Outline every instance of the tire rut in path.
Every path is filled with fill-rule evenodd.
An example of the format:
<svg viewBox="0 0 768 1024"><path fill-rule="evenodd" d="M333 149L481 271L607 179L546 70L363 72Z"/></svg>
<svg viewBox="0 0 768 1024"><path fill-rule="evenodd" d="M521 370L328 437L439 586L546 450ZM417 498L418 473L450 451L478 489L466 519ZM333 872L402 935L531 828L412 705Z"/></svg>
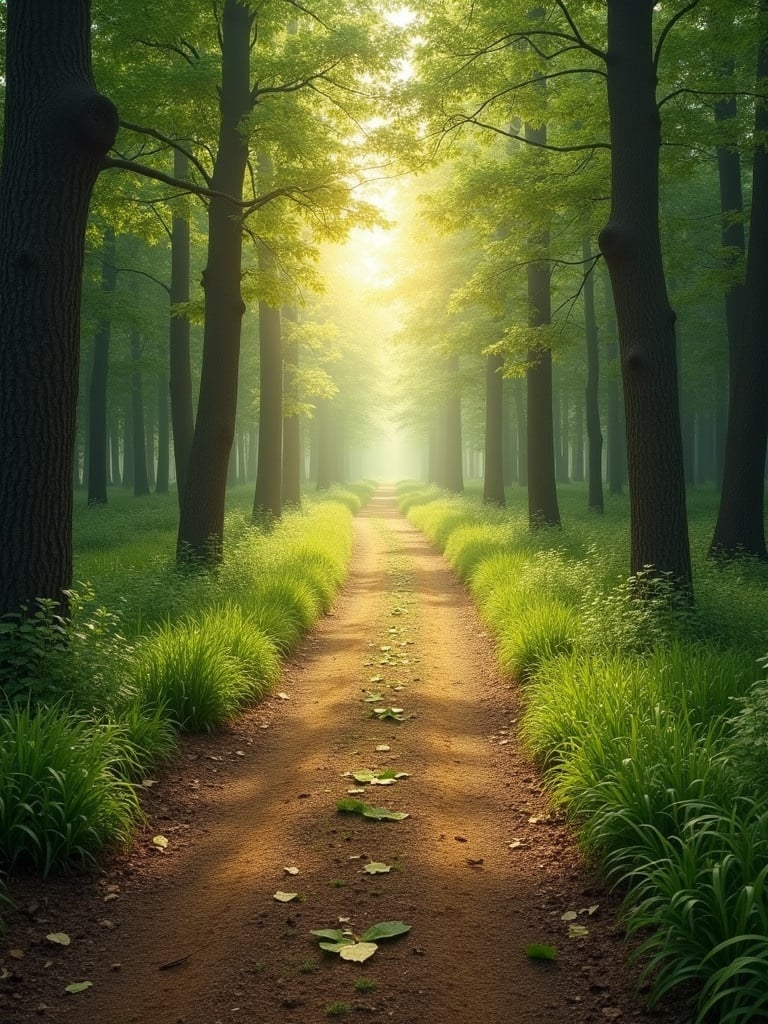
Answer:
<svg viewBox="0 0 768 1024"><path fill-rule="evenodd" d="M81 965L94 987L58 1007L63 1020L104 1024L214 1024L235 1020L256 1024L310 1024L324 1019L331 1003L347 1004L355 1017L379 1024L538 1024L629 1019L640 1015L620 963L619 940L603 897L597 897L564 826L550 816L539 783L514 734L520 711L516 689L496 673L494 653L465 591L440 555L398 513L393 491L381 491L355 520L355 548L350 576L331 615L321 622L286 669L281 685L291 698L248 713L228 732L187 748L186 756L151 793L159 813L146 836L162 831L172 837L167 856L145 855L134 885L129 880L108 910L95 902L94 921L108 913L118 927L98 933ZM385 945L363 966L319 954L308 931L336 926L341 917L359 934L376 921L402 919L413 926L410 934ZM353 783L341 773L355 769L391 767L411 774L396 785L368 790L360 799L409 812L404 822L372 822L336 812L336 802ZM365 688L381 689L386 703L401 705L410 717L401 724L371 720L361 699ZM585 938L571 940L560 914L600 902ZM196 796L187 831L173 835L174 793L187 788ZM528 942L554 942L561 954L553 965L529 960L523 952ZM367 859L395 865L389 875L371 877L361 871ZM282 905L271 898L279 888L301 892L302 901ZM369 993L353 988L361 974L377 983ZM283 868L296 865L300 874L286 877Z"/></svg>

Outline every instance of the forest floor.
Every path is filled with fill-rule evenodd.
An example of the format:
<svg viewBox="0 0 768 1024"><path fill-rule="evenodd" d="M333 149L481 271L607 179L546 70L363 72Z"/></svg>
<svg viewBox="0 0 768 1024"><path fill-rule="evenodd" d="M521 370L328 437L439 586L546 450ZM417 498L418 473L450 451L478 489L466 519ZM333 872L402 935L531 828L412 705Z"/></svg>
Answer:
<svg viewBox="0 0 768 1024"><path fill-rule="evenodd" d="M648 1013L635 989L615 905L581 859L569 829L548 804L540 778L516 739L521 710L519 688L498 674L495 653L468 595L445 561L399 513L393 491L381 490L355 520L355 548L349 578L330 615L320 622L285 668L277 693L216 736L191 738L146 793L147 824L130 851L109 861L98 873L53 880L14 879L7 934L0 936L0 1023L9 1024L46 1020L76 1024L312 1024L338 1016L374 1024L542 1024L681 1020L670 1010ZM373 957L361 965L319 950L311 929L352 929L358 936L376 922L399 920L412 926L408 934L382 942ZM344 774L360 768L409 773L395 784L368 786L354 798L408 813L403 821L376 821L336 810L355 782ZM384 706L403 707L405 721L378 721L364 692L381 692ZM556 960L532 960L525 953L531 942L556 946ZM369 874L364 868L375 861L391 866L389 873ZM277 891L298 892L298 899L284 904L273 898ZM66 947L45 936L61 932L71 937ZM91 981L81 992L66 993L68 984Z"/></svg>

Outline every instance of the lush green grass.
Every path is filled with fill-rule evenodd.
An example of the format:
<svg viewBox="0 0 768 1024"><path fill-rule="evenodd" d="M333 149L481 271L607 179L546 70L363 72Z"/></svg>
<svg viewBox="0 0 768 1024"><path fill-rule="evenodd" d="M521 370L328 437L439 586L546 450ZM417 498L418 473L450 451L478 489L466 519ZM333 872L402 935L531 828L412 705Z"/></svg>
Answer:
<svg viewBox="0 0 768 1024"><path fill-rule="evenodd" d="M640 953L653 1003L675 988L692 997L693 1019L745 1023L768 1016L768 766L768 686L759 660L768 646L767 565L746 561L723 567L705 559L716 511L715 495L695 494L689 506L697 604L690 609L664 581L652 582L650 597L640 602L625 572L629 557L627 499L609 499L604 517L587 513L585 489L573 486L560 496L564 529L529 531L521 500L504 510L485 507L476 496L457 497L410 485L402 489L401 508L440 547L472 590L482 616L496 636L501 665L525 684L524 738L544 768L556 802L571 816L588 851L602 860L607 877L624 886L627 928L643 937Z"/></svg>
<svg viewBox="0 0 768 1024"><path fill-rule="evenodd" d="M174 497L136 500L116 491L106 508L89 508L80 502L76 511L76 575L72 621L61 623L50 606L42 608L36 624L6 622L2 640L6 669L4 710L0 706L0 868L30 867L45 873L93 859L105 846L126 842L140 810L134 783L173 753L179 732L213 730L268 692L279 675L281 659L330 605L346 574L351 548L351 516L371 494L374 486L367 483L312 496L265 531L250 525L250 490L235 491L227 514L225 560L213 571L179 571L174 562L177 515Z"/></svg>

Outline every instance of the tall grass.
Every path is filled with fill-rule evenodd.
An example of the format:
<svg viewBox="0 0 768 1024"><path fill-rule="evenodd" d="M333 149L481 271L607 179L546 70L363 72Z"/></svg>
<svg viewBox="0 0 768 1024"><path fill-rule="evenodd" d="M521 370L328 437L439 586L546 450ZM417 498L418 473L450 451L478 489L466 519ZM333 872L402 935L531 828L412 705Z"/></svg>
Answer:
<svg viewBox="0 0 768 1024"><path fill-rule="evenodd" d="M44 874L93 859L106 846L127 841L140 808L133 783L173 753L179 732L213 730L270 691L279 675L281 660L331 603L346 574L351 548L351 516L370 495L374 486L366 483L312 498L265 531L253 527L249 513L250 494L243 493L227 513L225 559L212 571L178 571L174 562L176 511L174 498L135 502L120 495L107 509L76 509L76 569L80 582L73 593L71 622L63 622L45 605L33 625L22 618L1 625L6 707L0 714L0 868L31 867Z"/></svg>
<svg viewBox="0 0 768 1024"><path fill-rule="evenodd" d="M768 647L768 618L765 605L768 565L745 561L722 567L705 559L715 507L698 495L690 524L698 604L692 610L664 580L644 581L645 600L638 601L636 582L624 576L628 560L626 500L610 500L603 518L586 514L584 489L574 487L562 501L564 530L529 532L522 511L488 509L475 497L450 496L429 488L403 490L400 507L440 547L470 587L481 615L496 636L501 667L523 682L526 707L521 734L544 769L554 799L572 819L587 850L602 861L607 878L624 888L627 928L642 937L639 954L653 1004L675 989L691 998L694 1021L748 1022L768 1018L768 757L768 685L758 659Z"/></svg>

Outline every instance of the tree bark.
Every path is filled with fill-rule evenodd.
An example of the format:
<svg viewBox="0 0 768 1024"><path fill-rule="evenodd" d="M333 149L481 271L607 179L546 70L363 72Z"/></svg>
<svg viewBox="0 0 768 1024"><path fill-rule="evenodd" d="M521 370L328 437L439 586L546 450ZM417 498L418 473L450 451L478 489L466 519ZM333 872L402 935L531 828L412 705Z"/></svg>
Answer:
<svg viewBox="0 0 768 1024"><path fill-rule="evenodd" d="M586 275L584 283L584 304L587 374L585 393L586 423L588 446L588 510L603 513L604 503L602 473L602 456L603 440L600 421L599 398L599 339L595 305L594 278L594 266ZM583 257L586 265L592 258L591 241L586 235L583 240Z"/></svg>
<svg viewBox="0 0 768 1024"><path fill-rule="evenodd" d="M501 506L505 506L503 443L504 411L504 380L502 374L504 363L503 354L488 354L486 358L486 397L484 487L483 498L485 502Z"/></svg>
<svg viewBox="0 0 768 1024"><path fill-rule="evenodd" d="M187 218L174 212L171 233L171 272L170 295L171 311L169 329L169 385L176 479L179 501L186 482L187 469L194 431L194 410L192 392L192 376L190 354L190 322L186 315L174 314L174 305L190 302L190 228ZM174 151L174 177L184 181L188 174L188 161L185 155Z"/></svg>
<svg viewBox="0 0 768 1024"><path fill-rule="evenodd" d="M445 450L445 488L455 493L462 493L464 489L462 466L462 436L461 397L459 383L459 358L457 354L446 359L446 376L447 392L444 402Z"/></svg>
<svg viewBox="0 0 768 1024"><path fill-rule="evenodd" d="M5 122L0 189L0 449L4 463L0 475L0 617L40 598L50 598L66 613L66 591L72 584L72 474L78 386L81 285L85 230L91 192L103 159L113 142L118 128L117 108L94 88L90 57L90 6L87 0L7 0Z"/></svg>
<svg viewBox="0 0 768 1024"><path fill-rule="evenodd" d="M211 197L209 204L208 258L203 277L205 314L200 392L186 479L181 494L177 555L183 561L189 558L211 564L219 561L222 557L227 467L234 435L237 401L241 323L245 308L241 293L242 219L229 201ZM250 83L250 48L253 13L237 0L225 0L222 15L222 81L220 91L220 132L211 188L240 201L249 150L242 123L253 107Z"/></svg>
<svg viewBox="0 0 768 1024"><path fill-rule="evenodd" d="M88 404L88 505L107 504L107 392L112 311L105 307L99 320L94 337ZM105 230L102 254L101 287L103 301L108 304L115 290L117 275L115 233L110 227Z"/></svg>
<svg viewBox="0 0 768 1024"><path fill-rule="evenodd" d="M598 241L610 272L617 318L625 404L631 524L631 573L635 575L648 572L668 576L681 592L693 596L678 399L675 342L675 316L668 299L661 252L658 217L658 180L660 137L660 120L655 97L656 80L652 33L654 0L608 0L608 45L607 78L611 147L611 213Z"/></svg>
<svg viewBox="0 0 768 1024"><path fill-rule="evenodd" d="M295 507L301 505L302 459L301 426L298 405L300 397L298 392L299 344L295 337L290 337L284 342L283 365L283 388L284 400L293 405L283 417L282 488L282 501L284 505ZM295 310L285 309L285 319L295 323L297 318Z"/></svg>
<svg viewBox="0 0 768 1024"><path fill-rule="evenodd" d="M279 519L282 513L282 445L283 407L283 358L280 308L272 307L263 300L259 302L259 439L257 473L252 513L253 522ZM262 245L259 250L259 264L263 272L274 273L272 254ZM259 161L261 172L271 173L271 164L262 156Z"/></svg>
<svg viewBox="0 0 768 1024"><path fill-rule="evenodd" d="M768 131L768 102L758 99L755 112L755 147L753 159L752 195L746 275L743 298L743 316L735 335L735 344L729 344L730 392L723 481L718 517L709 554L723 558L748 555L764 560L768 557L765 540L764 508L766 446L768 435L768 287L768 149L765 142ZM760 7L761 35L757 64L758 82L764 83L768 77L768 0L762 0Z"/></svg>

